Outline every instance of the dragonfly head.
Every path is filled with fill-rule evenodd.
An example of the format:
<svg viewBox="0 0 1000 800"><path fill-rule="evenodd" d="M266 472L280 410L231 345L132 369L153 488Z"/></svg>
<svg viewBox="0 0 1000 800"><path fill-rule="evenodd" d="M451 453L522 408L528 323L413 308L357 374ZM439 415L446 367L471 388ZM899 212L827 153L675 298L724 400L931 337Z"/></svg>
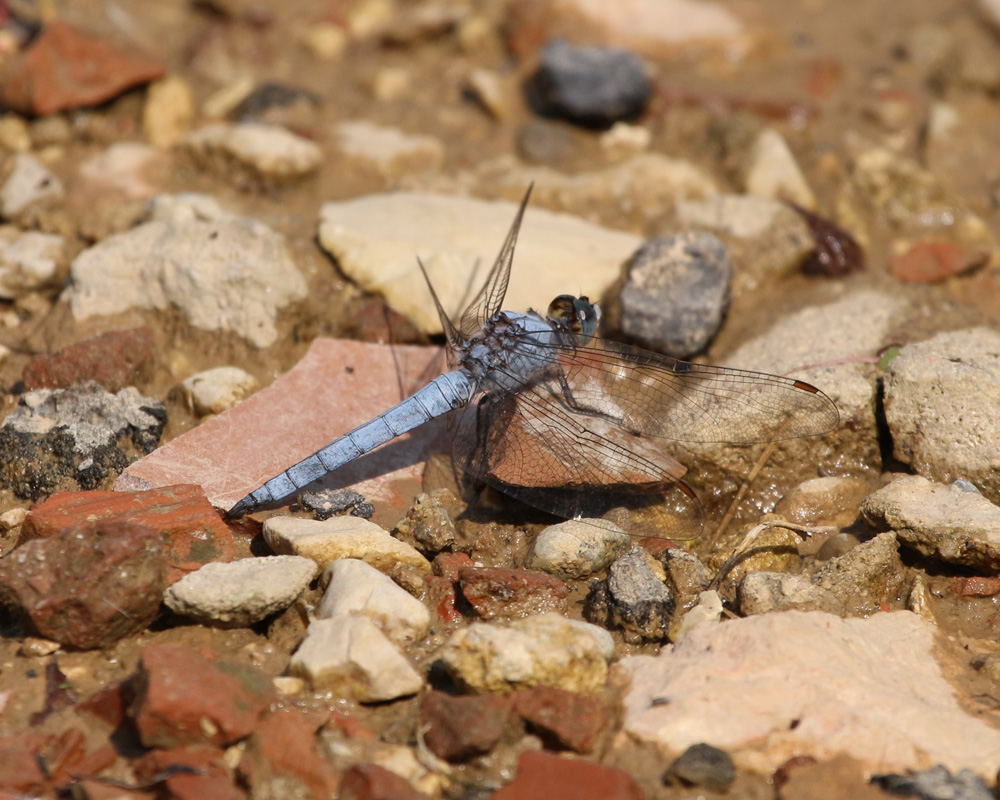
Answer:
<svg viewBox="0 0 1000 800"><path fill-rule="evenodd" d="M569 295L560 295L550 303L547 313L547 317L556 323L569 329L574 333L586 336L596 336L601 317L601 311L598 304L590 302L586 296L576 297Z"/></svg>

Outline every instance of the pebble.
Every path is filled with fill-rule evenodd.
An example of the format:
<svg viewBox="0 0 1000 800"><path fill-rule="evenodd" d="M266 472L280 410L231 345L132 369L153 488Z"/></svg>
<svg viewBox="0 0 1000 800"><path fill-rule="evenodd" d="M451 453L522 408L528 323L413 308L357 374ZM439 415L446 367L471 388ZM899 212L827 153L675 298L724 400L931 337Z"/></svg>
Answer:
<svg viewBox="0 0 1000 800"><path fill-rule="evenodd" d="M647 127L619 121L613 124L610 129L600 135L599 142L602 150L614 158L622 159L649 151L652 140L652 131Z"/></svg>
<svg viewBox="0 0 1000 800"><path fill-rule="evenodd" d="M894 255L889 261L889 271L896 279L911 283L935 283L951 277L976 270L989 262L991 255L989 251L982 249L972 249L948 242L928 240L922 240L915 243L904 252Z"/></svg>
<svg viewBox="0 0 1000 800"><path fill-rule="evenodd" d="M521 569L480 568L466 567L459 571L459 583L463 597L482 619L506 618L511 619L565 609L569 593L568 587L560 580L553 576Z"/></svg>
<svg viewBox="0 0 1000 800"><path fill-rule="evenodd" d="M589 624L571 621L554 612L514 621L506 625L475 623L452 634L440 652L440 657L452 678L460 686L470 691L502 693L544 685L586 693L599 692L604 686L607 675L607 664L613 653L613 641L607 631Z"/></svg>
<svg viewBox="0 0 1000 800"><path fill-rule="evenodd" d="M243 188L280 186L300 180L316 172L324 161L323 151L318 145L279 126L249 122L239 123L217 123L189 132L181 141L182 148L202 167Z"/></svg>
<svg viewBox="0 0 1000 800"><path fill-rule="evenodd" d="M862 514L866 521L877 529L894 531L902 544L924 555L950 563L970 566L994 572L1000 569L1000 509L980 494L963 491L957 487L932 482L921 476L902 476L867 497L862 505Z"/></svg>
<svg viewBox="0 0 1000 800"><path fill-rule="evenodd" d="M674 645L665 645L658 656L630 656L618 663L631 685L624 698L624 735L675 753L704 740L726 750L741 767L770 774L793 755L807 755L823 761L843 752L859 762L865 772L893 771L924 763L942 763L954 770L969 767L984 775L993 775L1000 746L1000 733L961 707L935 656L940 640L935 626L906 611L876 614L866 619L842 619L825 613L788 611L696 627Z"/></svg>
<svg viewBox="0 0 1000 800"><path fill-rule="evenodd" d="M150 527L160 533L164 540L164 558L168 567L168 583L172 583L208 562L232 560L234 552L233 534L209 503L200 488L192 485L179 484L145 491L117 491L59 492L33 508L24 522L21 535L25 540L50 537L67 528L96 521L123 522Z"/></svg>
<svg viewBox="0 0 1000 800"><path fill-rule="evenodd" d="M21 231L11 226L0 226L0 299L12 300L44 287L55 276L57 268L63 261L66 243L62 236L31 231Z"/></svg>
<svg viewBox="0 0 1000 800"><path fill-rule="evenodd" d="M715 624L721 621L724 611L721 595L716 590L708 590L700 593L697 603L688 609L678 620L677 616L669 631L669 637L674 643L678 641L696 627L705 624Z"/></svg>
<svg viewBox="0 0 1000 800"><path fill-rule="evenodd" d="M555 575L565 580L586 577L604 569L631 548L632 540L628 535L616 526L601 520L571 520L550 526L539 533L526 560L526 567Z"/></svg>
<svg viewBox="0 0 1000 800"><path fill-rule="evenodd" d="M24 543L0 561L0 602L33 634L77 649L99 649L146 628L157 615L163 591L167 584L167 566L159 533L151 528L126 522L101 521L68 528L48 538Z"/></svg>
<svg viewBox="0 0 1000 800"><path fill-rule="evenodd" d="M345 615L332 618L315 620L309 626L306 637L290 661L289 670L292 674L306 678L315 690L332 692L365 703L381 702L411 695L420 691L424 684L424 680L371 620L361 615Z"/></svg>
<svg viewBox="0 0 1000 800"><path fill-rule="evenodd" d="M424 796L411 786L407 780L394 772L372 763L355 763L345 771L339 785L337 797L341 800L423 800Z"/></svg>
<svg viewBox="0 0 1000 800"><path fill-rule="evenodd" d="M537 686L531 689L515 692L512 696L515 710L533 732L540 736L547 747L571 750L578 753L588 753L594 750L602 734L613 726L608 710L599 698L547 686Z"/></svg>
<svg viewBox="0 0 1000 800"><path fill-rule="evenodd" d="M71 345L53 354L40 354L33 357L22 371L22 379L29 390L65 388L87 381L94 381L110 392L117 392L128 386L144 384L152 380L156 365L153 334L149 328L136 328L131 330L113 331Z"/></svg>
<svg viewBox="0 0 1000 800"><path fill-rule="evenodd" d="M825 541L816 552L816 559L821 562L842 556L859 545L860 541L857 536L844 532L836 534Z"/></svg>
<svg viewBox="0 0 1000 800"><path fill-rule="evenodd" d="M986 328L973 328L940 333L927 340L904 346L889 363L885 375L885 414L892 436L893 456L911 467L919 475L945 484L961 477L972 482L990 499L1000 501L1000 421L994 411L1000 401L1000 332Z"/></svg>
<svg viewBox="0 0 1000 800"><path fill-rule="evenodd" d="M678 358L688 358L703 351L715 336L728 310L730 302L730 286L733 275L725 245L712 234L695 231L648 240L629 260L618 302L608 306L609 323L645 347Z"/></svg>
<svg viewBox="0 0 1000 800"><path fill-rule="evenodd" d="M119 472L139 455L151 452L158 444L166 418L165 406L158 400L145 397L131 386L111 394L92 381L71 388L51 390L41 389L21 394L18 405L0 424L0 485L11 490L19 497L37 499L58 489L77 488L90 489L102 484L110 474Z"/></svg>
<svg viewBox="0 0 1000 800"><path fill-rule="evenodd" d="M995 793L980 776L970 769L962 769L953 775L945 766L939 765L927 770L919 771L908 770L906 774L884 774L871 776L871 783L889 794L915 797L921 800L993 800Z"/></svg>
<svg viewBox="0 0 1000 800"><path fill-rule="evenodd" d="M277 553L301 555L313 559L322 567L340 558L355 558L367 563L383 573L390 574L399 566L409 566L429 575L431 571L430 562L412 547L399 541L377 525L357 517L337 517L326 520L313 520L279 516L270 518L264 523L263 534L269 546Z"/></svg>
<svg viewBox="0 0 1000 800"><path fill-rule="evenodd" d="M498 71L476 68L469 73L467 84L468 90L485 110L495 119L502 122L508 121L513 117L516 107L516 90L510 77L501 75Z"/></svg>
<svg viewBox="0 0 1000 800"><path fill-rule="evenodd" d="M329 22L317 22L312 24L303 36L303 42L313 55L322 61L336 61L342 57L348 43L348 35L342 27Z"/></svg>
<svg viewBox="0 0 1000 800"><path fill-rule="evenodd" d="M339 123L334 131L340 151L347 156L375 169L384 179L393 180L408 172L434 172L440 170L445 158L445 148L441 141L431 136L407 134L396 128L381 126L365 120L352 120Z"/></svg>
<svg viewBox="0 0 1000 800"><path fill-rule="evenodd" d="M185 379L181 384L188 402L198 415L218 414L234 406L259 389L260 385L256 378L240 368L231 366L223 366L200 372Z"/></svg>
<svg viewBox="0 0 1000 800"><path fill-rule="evenodd" d="M768 199L788 201L807 209L814 209L816 205L815 197L799 167L787 143L780 133L772 128L765 128L758 136L751 149L745 177L745 186L747 194Z"/></svg>
<svg viewBox="0 0 1000 800"><path fill-rule="evenodd" d="M565 758L543 751L529 750L522 753L519 760L515 779L494 793L493 800L539 800L543 798L571 797L575 800L641 800L645 795L633 778L623 770L583 760Z"/></svg>
<svg viewBox="0 0 1000 800"><path fill-rule="evenodd" d="M169 644L150 644L143 651L134 679L136 695L127 712L145 748L163 748L201 745L228 746L250 735L255 729L261 716L278 699L269 678L262 673L239 664L209 659L195 648Z"/></svg>
<svg viewBox="0 0 1000 800"><path fill-rule="evenodd" d="M406 517L397 524L396 533L408 541L412 541L417 548L426 554L437 554L451 547L455 541L455 526L438 493L427 494L423 492L415 498L413 506L407 511Z"/></svg>
<svg viewBox="0 0 1000 800"><path fill-rule="evenodd" d="M32 146L32 140L28 126L24 119L17 114L7 113L0 116L0 147L15 153L28 152Z"/></svg>
<svg viewBox="0 0 1000 800"><path fill-rule="evenodd" d="M430 613L424 604L412 596L384 574L363 561L353 558L342 558L327 564L322 577L328 584L316 613L318 619L333 619L355 614L367 617L391 640L400 645L421 640L428 634L431 622Z"/></svg>
<svg viewBox="0 0 1000 800"><path fill-rule="evenodd" d="M25 50L18 54L8 69L0 96L3 107L31 116L45 116L66 109L94 106L107 102L128 89L160 78L164 73L164 66L145 55L118 47L107 39L84 33L57 18L46 22L40 33Z"/></svg>
<svg viewBox="0 0 1000 800"><path fill-rule="evenodd" d="M144 207L139 207L133 215L132 209L137 208L137 204L127 204L121 200L147 200L157 194L159 185L164 182L162 176L168 162L165 154L150 145L137 142L118 142L80 164L79 175L87 180L87 190L98 194L111 195L110 201L119 204L125 221L117 224L115 217L93 223L99 230L91 238L101 239L113 233L122 232L144 217Z"/></svg>
<svg viewBox="0 0 1000 800"><path fill-rule="evenodd" d="M542 49L537 70L526 80L525 91L528 101L535 111L544 116L562 118L590 127L609 127L616 121L633 119L641 114L652 93L652 89L641 59L631 52L591 46L587 47L575 46L563 40L554 40Z"/></svg>
<svg viewBox="0 0 1000 800"><path fill-rule="evenodd" d="M496 695L452 696L440 691L432 691L423 698L420 705L420 725L425 743L430 751L439 758L452 762L464 761L490 752L503 736L511 716L512 706L510 699Z"/></svg>
<svg viewBox="0 0 1000 800"><path fill-rule="evenodd" d="M164 602L173 612L201 623L226 628L247 627L287 608L304 592L318 572L318 567L312 560L295 556L275 556L260 558L246 558L226 563L210 563L187 575L169 587L164 596Z"/></svg>
<svg viewBox="0 0 1000 800"><path fill-rule="evenodd" d="M299 501L303 509L312 513L314 519L319 520L329 519L333 516L348 512L353 516L369 519L374 515L374 507L369 503L365 502L365 497L358 492L348 489L325 489L315 492L303 492L300 496Z"/></svg>
<svg viewBox="0 0 1000 800"><path fill-rule="evenodd" d="M30 206L43 201L60 198L65 194L62 182L35 157L27 153L18 153L14 158L12 170L0 190L0 215L7 219L15 218Z"/></svg>
<svg viewBox="0 0 1000 800"><path fill-rule="evenodd" d="M147 91L146 101L143 111L143 130L148 141L155 147L166 148L178 143L190 130L194 114L194 101L192 91L187 81L177 75L170 75L150 85Z"/></svg>
<svg viewBox="0 0 1000 800"><path fill-rule="evenodd" d="M487 265L493 263L518 209L514 203L425 193L397 192L368 195L349 201L325 204L320 211L319 244L334 258L345 275L365 290L382 293L388 305L428 334L441 333L441 325L415 258L419 255L445 309L456 309L463 305L477 262L481 281ZM552 298L564 293L568 284L587 296L600 297L618 276L621 262L641 243L637 236L600 227L577 218L531 206L526 213L505 302L507 308L547 307ZM386 230L385 219L394 220L391 231Z"/></svg>
<svg viewBox="0 0 1000 800"><path fill-rule="evenodd" d="M732 759L725 751L704 743L698 743L687 748L669 767L663 777L665 784L678 783L685 786L700 786L715 792L726 792L736 778L736 769Z"/></svg>
<svg viewBox="0 0 1000 800"><path fill-rule="evenodd" d="M625 642L632 643L666 640L676 602L670 591L649 565L649 558L642 548L634 548L610 565L607 579L593 583L586 601L585 614L588 620L611 630L621 630Z"/></svg>
<svg viewBox="0 0 1000 800"><path fill-rule="evenodd" d="M76 320L121 313L133 308L162 310L172 306L179 307L193 326L206 330L234 331L259 347L267 347L277 340L276 318L280 308L307 296L306 282L294 264L284 237L254 219L237 217L222 210L213 199L202 195L159 196L154 204L153 219L127 232L113 235L83 251L71 264L72 286L63 293Z"/></svg>
<svg viewBox="0 0 1000 800"><path fill-rule="evenodd" d="M810 479L802 482L783 497L776 507L774 513L793 523L816 526L829 525L843 528L852 524L857 518L859 505L870 489L868 483L857 478L830 476Z"/></svg>

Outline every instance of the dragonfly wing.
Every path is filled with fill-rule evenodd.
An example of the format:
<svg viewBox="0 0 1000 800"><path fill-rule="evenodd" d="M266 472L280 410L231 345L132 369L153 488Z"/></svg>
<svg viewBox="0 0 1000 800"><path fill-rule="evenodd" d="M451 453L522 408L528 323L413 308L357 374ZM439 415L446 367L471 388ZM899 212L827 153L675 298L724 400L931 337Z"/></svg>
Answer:
<svg viewBox="0 0 1000 800"><path fill-rule="evenodd" d="M837 428L840 416L833 401L816 387L792 378L733 368L688 363L623 344L593 337L575 336L572 345L554 346L554 363L563 376L570 403L603 416L633 433L692 443L725 442L735 444L760 443L820 434Z"/></svg>
<svg viewBox="0 0 1000 800"><path fill-rule="evenodd" d="M577 412L562 401L558 381L541 381L513 393L486 388L462 414L455 434L455 462L468 472L522 502L561 517L609 518L636 535L694 538L700 534L704 516L697 498L680 480L686 469L651 438L634 436L607 419Z"/></svg>
<svg viewBox="0 0 1000 800"><path fill-rule="evenodd" d="M533 187L529 186L497 258L486 279L483 286L463 314L459 326L461 334L467 339L479 332L487 321L500 311L508 286L512 264L513 255L521 224Z"/></svg>

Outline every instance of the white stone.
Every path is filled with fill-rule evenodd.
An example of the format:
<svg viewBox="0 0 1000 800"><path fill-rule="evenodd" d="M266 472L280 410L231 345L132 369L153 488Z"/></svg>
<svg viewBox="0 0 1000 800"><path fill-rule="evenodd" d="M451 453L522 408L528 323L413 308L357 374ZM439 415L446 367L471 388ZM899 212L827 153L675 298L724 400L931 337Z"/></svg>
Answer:
<svg viewBox="0 0 1000 800"><path fill-rule="evenodd" d="M183 146L200 161L222 174L240 180L240 175L234 173L234 166L240 168L249 176L265 182L282 183L300 178L315 172L324 160L322 149L316 144L279 126L248 122L244 123L216 123L188 133L182 141Z"/></svg>
<svg viewBox="0 0 1000 800"><path fill-rule="evenodd" d="M332 561L343 558L355 558L363 561L384 573L390 573L400 565L407 565L429 574L431 570L430 562L411 546L399 541L377 525L367 520L352 516L336 517L321 521L299 518L277 516L268 518L263 527L263 536L274 552L295 554L314 559L322 569Z"/></svg>
<svg viewBox="0 0 1000 800"><path fill-rule="evenodd" d="M292 674L306 678L314 689L328 691L363 702L382 702L418 693L425 683L423 679L371 620L363 616L350 615L312 621L306 637L290 661L289 669Z"/></svg>
<svg viewBox="0 0 1000 800"><path fill-rule="evenodd" d="M183 310L192 325L204 330L231 330L263 348L277 340L276 317L279 309L306 296L306 282L294 264L284 238L257 220L226 215L220 218L199 215L192 203L177 201L184 209L185 219L155 218L127 232L111 236L82 252L71 265L72 285L64 294L76 320L125 312L131 308L164 309L173 305Z"/></svg>
<svg viewBox="0 0 1000 800"><path fill-rule="evenodd" d="M790 201L808 209L815 208L815 197L785 140L778 131L768 127L760 133L752 148L745 181L746 190L749 194L764 198Z"/></svg>
<svg viewBox="0 0 1000 800"><path fill-rule="evenodd" d="M581 578L603 570L632 547L631 537L616 526L602 520L570 520L546 528L537 537L525 563L528 568L547 572L565 579Z"/></svg>
<svg viewBox="0 0 1000 800"><path fill-rule="evenodd" d="M209 624L215 624L224 627L246 627L286 608L294 602L309 585L318 572L318 567L312 560L295 556L273 556L242 559L228 563L212 562L186 575L167 589L164 596L165 604L178 614Z"/></svg>
<svg viewBox="0 0 1000 800"><path fill-rule="evenodd" d="M15 299L30 291L41 288L53 277L64 254L65 244L62 236L31 231L20 231L10 226L1 226L0 231L0 299Z"/></svg>
<svg viewBox="0 0 1000 800"><path fill-rule="evenodd" d="M505 626L494 623L475 623L452 634L440 653L441 658L452 677L460 685L477 692L507 692L539 685L550 686L573 691L594 693L603 689L607 675L607 664L613 652L613 643L607 631L587 623L571 621L554 612L518 620Z"/></svg>
<svg viewBox="0 0 1000 800"><path fill-rule="evenodd" d="M377 569L358 559L342 558L328 564L323 575L329 582L316 614L318 618L333 618L350 614L359 614L369 618L394 642L402 644L420 640L428 633L431 621L430 614L426 606Z"/></svg>
<svg viewBox="0 0 1000 800"><path fill-rule="evenodd" d="M517 204L422 193L402 192L370 195L349 201L322 206L319 236L322 247L334 256L345 274L367 291L382 293L389 305L427 333L441 333L441 326L416 259L420 257L446 310L455 315L468 300L470 281L477 289L498 254L517 211ZM618 278L621 265L642 242L634 235L604 229L574 217L530 206L524 218L504 308L521 311L530 306L545 310L552 298L571 290L597 298Z"/></svg>
<svg viewBox="0 0 1000 800"><path fill-rule="evenodd" d="M157 190L152 174L158 162L162 162L164 158L163 154L150 145L138 142L119 142L112 145L100 153L80 164L79 173L95 190L119 193L130 199L142 199L149 198L156 194Z"/></svg>
<svg viewBox="0 0 1000 800"><path fill-rule="evenodd" d="M396 128L377 125L366 120L351 120L339 123L335 130L340 149L344 154L372 165L385 177L392 177L405 171L433 171L439 169L444 161L445 152L443 144L436 138L425 135L407 134Z"/></svg>
<svg viewBox="0 0 1000 800"><path fill-rule="evenodd" d="M716 590L707 590L699 594L698 603L685 613L676 627L670 630L671 639L677 641L689 633L698 626L719 623L723 613L723 605L721 597Z"/></svg>
<svg viewBox="0 0 1000 800"><path fill-rule="evenodd" d="M176 75L170 75L150 85L147 90L146 102L143 111L143 129L148 140L156 147L169 147L175 144L189 131L194 114L194 100L190 86L185 80Z"/></svg>
<svg viewBox="0 0 1000 800"><path fill-rule="evenodd" d="M25 153L20 153L15 156L13 169L0 191L0 214L7 219L15 216L32 204L50 198L61 197L64 192L61 181L32 155Z"/></svg>
<svg viewBox="0 0 1000 800"><path fill-rule="evenodd" d="M759 237L776 224L778 217L788 209L777 200L746 195L737 195L727 194L701 200L694 200L679 202L677 208L678 221L683 225L705 227L713 231L719 231L743 239Z"/></svg>
<svg viewBox="0 0 1000 800"><path fill-rule="evenodd" d="M218 414L232 407L247 397L259 388L259 384L255 377L237 367L226 366L215 368L198 373L187 378L181 383L189 403L198 415Z"/></svg>
<svg viewBox="0 0 1000 800"><path fill-rule="evenodd" d="M968 767L992 781L996 773L1000 731L961 709L936 657L939 645L934 627L910 612L878 613L867 619L842 619L826 613L789 611L696 627L675 645L664 647L659 655L623 658L619 666L632 683L624 699L623 733L677 754L696 743L708 741L730 753L739 768L769 775L790 757L808 755L823 761L842 753L859 760L867 773L904 772L943 764L953 771Z"/></svg>

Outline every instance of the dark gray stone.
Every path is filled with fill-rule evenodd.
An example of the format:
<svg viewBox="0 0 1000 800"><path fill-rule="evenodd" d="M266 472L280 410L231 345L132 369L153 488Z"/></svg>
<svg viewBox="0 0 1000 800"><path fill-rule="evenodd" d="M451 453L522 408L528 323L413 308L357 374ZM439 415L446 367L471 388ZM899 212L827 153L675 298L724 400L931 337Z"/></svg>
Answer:
<svg viewBox="0 0 1000 800"><path fill-rule="evenodd" d="M736 778L735 765L727 752L704 743L700 743L691 746L671 764L663 777L663 782L669 784L678 783L691 786L701 786L714 791L725 791Z"/></svg>
<svg viewBox="0 0 1000 800"><path fill-rule="evenodd" d="M369 519L374 515L374 507L365 501L364 495L349 489L328 489L315 492L305 492L298 499L305 510L310 511L315 519L320 520L328 519L335 515L348 512L353 516Z"/></svg>
<svg viewBox="0 0 1000 800"><path fill-rule="evenodd" d="M946 767L939 765L928 770L920 772L912 772L906 775L894 774L874 775L870 781L886 792L894 795L916 797L922 800L995 800L996 795L991 791L984 781L970 769L963 769L953 776Z"/></svg>
<svg viewBox="0 0 1000 800"><path fill-rule="evenodd" d="M626 642L666 641L670 623L676 604L673 595L649 565L645 552L639 548L634 548L610 566L607 579L597 582L592 586L585 605L585 616L590 621L610 629L620 629Z"/></svg>
<svg viewBox="0 0 1000 800"><path fill-rule="evenodd" d="M730 304L730 286L733 273L724 244L713 235L701 232L686 233L653 239L644 244L633 256L626 268L625 281L611 319L612 324L628 337L647 347L678 358L687 358L704 350L718 331Z"/></svg>
<svg viewBox="0 0 1000 800"><path fill-rule="evenodd" d="M605 48L575 46L557 39L543 48L538 69L526 82L525 91L528 102L535 111L544 116L563 118L585 126L598 128L609 127L616 121L637 118L653 93L640 58L631 52Z"/></svg>

